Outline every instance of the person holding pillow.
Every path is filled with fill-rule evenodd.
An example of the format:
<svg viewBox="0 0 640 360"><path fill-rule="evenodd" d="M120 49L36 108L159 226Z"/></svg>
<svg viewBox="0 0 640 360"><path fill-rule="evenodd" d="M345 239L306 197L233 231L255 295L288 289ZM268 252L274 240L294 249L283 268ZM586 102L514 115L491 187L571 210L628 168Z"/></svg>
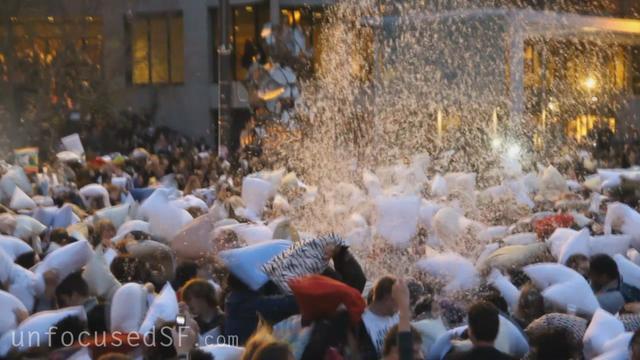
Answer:
<svg viewBox="0 0 640 360"><path fill-rule="evenodd" d="M422 351L422 338L419 332L410 325L411 316L410 295L409 288L403 278L397 280L392 289L392 296L394 300L398 305L399 311L399 322L390 329L386 336L383 351L383 360L419 360L424 359L424 355Z"/></svg>
<svg viewBox="0 0 640 360"><path fill-rule="evenodd" d="M399 319L398 309L398 305L392 294L393 285L397 282L394 277L386 276L379 279L372 290L373 294L373 299L363 314L358 333L359 351L362 357L368 359L381 358L385 337L390 328L398 323Z"/></svg>
<svg viewBox="0 0 640 360"><path fill-rule="evenodd" d="M103 303L99 303L97 299L89 295L89 286L83 278L81 271L70 274L56 287L55 294L58 307L63 308L73 306L83 306L87 315L88 329L94 333L102 333L108 331L107 320L107 315L109 311L108 304Z"/></svg>
<svg viewBox="0 0 640 360"><path fill-rule="evenodd" d="M180 291L182 300L187 304L191 314L193 314L200 330L200 335L205 335L211 338L217 338L221 333L222 326L224 322L224 314L218 306L217 295L214 286L209 282L203 279L196 278L190 280L184 285Z"/></svg>
<svg viewBox="0 0 640 360"><path fill-rule="evenodd" d="M625 283L620 274L615 260L608 255L604 254L597 254L592 257L590 261L589 276L590 283L601 307L610 313L615 314L627 304L640 301L640 290L630 285Z"/></svg>
<svg viewBox="0 0 640 360"><path fill-rule="evenodd" d="M497 337L500 325L499 312L493 304L482 301L472 305L468 312L468 325L467 334L473 345L472 350L461 352L453 352L446 355L444 359L451 360L464 360L469 359L480 360L484 359L499 360L509 360L514 358L506 354L501 352L494 347L494 343Z"/></svg>

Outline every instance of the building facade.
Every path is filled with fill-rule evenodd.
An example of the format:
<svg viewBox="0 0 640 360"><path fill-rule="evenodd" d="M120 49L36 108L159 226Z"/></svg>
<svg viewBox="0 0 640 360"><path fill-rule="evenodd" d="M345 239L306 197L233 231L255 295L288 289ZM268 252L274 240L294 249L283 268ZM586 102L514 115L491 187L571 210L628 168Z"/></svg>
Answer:
<svg viewBox="0 0 640 360"><path fill-rule="evenodd" d="M483 37L473 32L459 44L462 51L480 46L487 50L482 54L468 54L460 72L486 69L485 73L471 77L458 92L463 97L474 98L490 89L492 94L501 94L492 107L500 110L500 119L530 118L538 122L543 131L552 123L577 140L584 139L592 129L603 123L619 132L640 122L640 2L633 0L603 1L567 0L562 2L538 0L512 1L505 0L467 1L434 0L430 2L424 16L416 15L416 22L444 22L487 24ZM36 49L42 61L53 61L64 37L72 37L86 58L100 69L100 75L108 82L110 96L117 107L152 114L156 124L170 127L189 135L215 141L218 100L218 75L217 52L220 42L219 0L49 0L6 0L20 5L2 15L0 34L10 45L4 51L14 51L16 55ZM257 46L262 25L270 21L301 25L305 31L308 44L316 47L324 9L332 0L231 0L229 25L232 48L232 118L240 124L249 116L247 93L242 84L248 62L260 51ZM0 65L7 59L0 51ZM483 64L489 56L492 65ZM446 40L446 31L438 36Z"/></svg>

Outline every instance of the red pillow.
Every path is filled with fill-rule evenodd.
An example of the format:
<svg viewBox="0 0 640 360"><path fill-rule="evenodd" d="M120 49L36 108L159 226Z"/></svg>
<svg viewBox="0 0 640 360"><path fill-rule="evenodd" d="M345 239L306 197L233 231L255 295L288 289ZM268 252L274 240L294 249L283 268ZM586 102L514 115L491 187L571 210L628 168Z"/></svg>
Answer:
<svg viewBox="0 0 640 360"><path fill-rule="evenodd" d="M355 289L339 281L320 275L310 275L308 276L291 280L289 284L299 306L303 321L312 321L318 319L331 317L336 311L341 304L345 305L349 314L350 320L353 325L358 324L366 306L365 302L360 293Z"/></svg>
<svg viewBox="0 0 640 360"><path fill-rule="evenodd" d="M572 215L568 214L558 214L543 218L534 224L536 233L539 239L545 239L549 237L557 228L568 228L573 225L574 219Z"/></svg>

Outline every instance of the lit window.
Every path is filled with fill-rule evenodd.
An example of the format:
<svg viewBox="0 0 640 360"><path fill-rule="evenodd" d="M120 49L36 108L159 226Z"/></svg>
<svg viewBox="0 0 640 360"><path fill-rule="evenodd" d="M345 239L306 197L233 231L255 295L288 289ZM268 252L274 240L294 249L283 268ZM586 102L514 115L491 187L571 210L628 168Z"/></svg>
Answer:
<svg viewBox="0 0 640 360"><path fill-rule="evenodd" d="M246 78L248 69L253 60L262 53L260 46L259 32L262 30L263 25L269 21L269 10L267 4L258 4L254 6L247 6L235 7L233 10L233 26L234 72L236 80L243 80Z"/></svg>
<svg viewBox="0 0 640 360"><path fill-rule="evenodd" d="M183 19L181 14L172 13L172 14L149 15L137 16L130 24L131 58L131 83L136 84L175 84L184 82L184 40Z"/></svg>

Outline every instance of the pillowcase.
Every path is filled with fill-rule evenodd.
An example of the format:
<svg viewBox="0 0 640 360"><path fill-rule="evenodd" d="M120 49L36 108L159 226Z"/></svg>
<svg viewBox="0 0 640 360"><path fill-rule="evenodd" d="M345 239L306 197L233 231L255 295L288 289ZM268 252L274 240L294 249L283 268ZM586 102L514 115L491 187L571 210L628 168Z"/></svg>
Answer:
<svg viewBox="0 0 640 360"><path fill-rule="evenodd" d="M126 221L129 213L130 204L122 204L105 208L104 208L96 212L94 216L98 220L107 219L111 221L117 230Z"/></svg>
<svg viewBox="0 0 640 360"><path fill-rule="evenodd" d="M592 236L589 243L590 253L592 256L596 254L606 254L612 257L617 254L626 254L630 246L631 242L631 236L627 235L603 235L599 236Z"/></svg>
<svg viewBox="0 0 640 360"><path fill-rule="evenodd" d="M14 215L7 213L3 213L1 214L0 215L0 233L10 235L8 234L12 234L15 232L16 224L16 219Z"/></svg>
<svg viewBox="0 0 640 360"><path fill-rule="evenodd" d="M260 243L272 239L273 235L273 231L267 226L260 224L246 224L242 224L234 225L229 228L236 233L239 239L245 243L251 245Z"/></svg>
<svg viewBox="0 0 640 360"><path fill-rule="evenodd" d="M23 191L19 187L15 187L15 189L12 195L9 207L14 210L28 210L36 208L37 204Z"/></svg>
<svg viewBox="0 0 640 360"><path fill-rule="evenodd" d="M144 336L152 330L158 320L169 321L174 321L179 312L177 297L175 292L169 283L166 283L160 293L156 296L151 304L141 325L138 332Z"/></svg>
<svg viewBox="0 0 640 360"><path fill-rule="evenodd" d="M587 358L593 358L605 352L605 344L625 332L624 326L622 322L606 311L599 308L595 313L586 331L583 339L584 349L584 353Z"/></svg>
<svg viewBox="0 0 640 360"><path fill-rule="evenodd" d="M16 311L28 314L29 312L19 299L13 295L5 291L0 290L0 337L8 331L16 328L18 324L15 314Z"/></svg>
<svg viewBox="0 0 640 360"><path fill-rule="evenodd" d="M10 236L0 235L0 249L4 250L6 254L10 256L14 260L18 257L26 253L34 251L33 250L30 245L22 240L15 237Z"/></svg>
<svg viewBox="0 0 640 360"><path fill-rule="evenodd" d="M47 333L55 324L67 317L72 316L76 316L83 320L87 319L85 311L82 306L76 306L55 310L38 312L26 319L15 329L4 334L0 340L0 356L5 356L14 347L14 343L13 339L25 339L16 348L20 351L41 346L45 346L49 337Z"/></svg>
<svg viewBox="0 0 640 360"><path fill-rule="evenodd" d="M32 237L40 235L47 227L33 218L29 216L23 215L17 215L16 218L16 227L13 234L16 237L26 241L31 241Z"/></svg>
<svg viewBox="0 0 640 360"><path fill-rule="evenodd" d="M109 194L105 187L99 184L90 184L86 185L79 190L79 193L86 207L89 207L89 199L94 198L102 198L104 207L108 207L111 206L110 201Z"/></svg>
<svg viewBox="0 0 640 360"><path fill-rule="evenodd" d="M418 261L416 265L419 269L448 282L444 289L446 292L453 292L461 290L468 290L478 286L480 282L479 275L473 264L470 260L455 253L445 253L429 257Z"/></svg>
<svg viewBox="0 0 640 360"><path fill-rule="evenodd" d="M289 248L293 244L289 241L283 240L270 240L270 241L235 249L222 251L218 255L229 270L232 273L253 290L257 290L263 286L269 279L264 272L260 270L263 265L273 258Z"/></svg>
<svg viewBox="0 0 640 360"><path fill-rule="evenodd" d="M110 331L120 331L125 333L138 331L144 319L148 309L147 299L148 293L144 286L136 283L126 283L117 290L111 299L110 320Z"/></svg>
<svg viewBox="0 0 640 360"><path fill-rule="evenodd" d="M529 265L524 267L523 270L526 274L539 289L544 289L552 285L563 282L566 282L578 279L584 279L579 273L563 265L554 263L539 263L537 264Z"/></svg>
<svg viewBox="0 0 640 360"><path fill-rule="evenodd" d="M560 255L558 258L558 263L565 264L569 257L576 254L580 254L584 255L588 257L590 254L590 250L589 246L590 242L590 235L589 230L586 228L580 231L569 239L568 241L564 243L560 251Z"/></svg>
<svg viewBox="0 0 640 360"><path fill-rule="evenodd" d="M116 244L125 238L129 234L133 232L142 232L148 234L151 232L149 223L141 220L131 220L127 221L117 228L116 235L110 240L115 244Z"/></svg>
<svg viewBox="0 0 640 360"><path fill-rule="evenodd" d="M545 303L549 303L564 311L568 311L570 306L575 306L577 313L580 314L591 315L600 308L599 303L591 288L584 278L558 283L545 289L542 293Z"/></svg>
<svg viewBox="0 0 640 360"><path fill-rule="evenodd" d="M517 268L545 259L548 255L547 246L543 243L534 243L536 244L506 246L498 249L486 258L483 265L488 268L497 268L501 270L509 270Z"/></svg>
<svg viewBox="0 0 640 360"><path fill-rule="evenodd" d="M35 298L43 293L45 288L45 285L42 277L37 276L32 272L16 264L13 263L9 271L9 283L8 292L18 298L25 306L29 312L33 311L35 303Z"/></svg>
<svg viewBox="0 0 640 360"><path fill-rule="evenodd" d="M608 205L604 223L603 225L605 234L611 234L613 229L625 234L632 236L632 244L636 249L640 249L640 214L632 208L625 204L616 202Z"/></svg>
<svg viewBox="0 0 640 360"><path fill-rule="evenodd" d="M83 271L82 276L87 283L88 284L90 293L98 297L109 300L120 286L120 284L111 272L103 254L102 251L95 251L93 256L89 262L88 262Z"/></svg>
<svg viewBox="0 0 640 360"><path fill-rule="evenodd" d="M617 254L613 256L613 257L618 267L621 276L624 283L628 284L632 286L640 289L640 267L623 256L624 255Z"/></svg>
<svg viewBox="0 0 640 360"><path fill-rule="evenodd" d="M187 210L188 209L194 207L201 209L206 214L209 210L207 204L201 199L193 195L187 195L184 197L176 200L170 201L170 204L176 207Z"/></svg>
<svg viewBox="0 0 640 360"><path fill-rule="evenodd" d="M272 195L274 187L272 183L262 179L254 177L244 177L242 185L241 196L247 209L257 216L260 217L267 202Z"/></svg>
<svg viewBox="0 0 640 360"><path fill-rule="evenodd" d="M53 218L52 227L55 228L66 228L78 222L79 222L79 218L74 214L73 210L73 206L70 204L64 204L57 212Z"/></svg>
<svg viewBox="0 0 640 360"><path fill-rule="evenodd" d="M536 243L538 238L536 234L532 232L528 232L524 233L520 233L507 236L501 240L507 245L527 245Z"/></svg>
<svg viewBox="0 0 640 360"><path fill-rule="evenodd" d="M578 231L572 229L566 228L557 228L552 234L545 242L549 247L550 252L556 259L560 258L560 255L562 248L566 242L578 233Z"/></svg>
<svg viewBox="0 0 640 360"><path fill-rule="evenodd" d="M525 356L529 351L529 346L528 341L523 332L511 321L499 314L499 330L495 342L495 348L512 356L519 359Z"/></svg>
<svg viewBox="0 0 640 360"><path fill-rule="evenodd" d="M344 246L344 240L335 234L331 234L307 240L296 244L284 252L274 258L261 268L277 286L286 293L290 294L291 290L288 284L290 280L308 275L322 273L329 265L329 259L327 253L339 246Z"/></svg>
<svg viewBox="0 0 640 360"><path fill-rule="evenodd" d="M360 322L362 314L365 310L366 304L359 291L339 281L320 275L310 275L302 278L292 279L289 284L298 304L303 321L312 321L331 318L341 304L346 307L352 325L356 325Z"/></svg>
<svg viewBox="0 0 640 360"><path fill-rule="evenodd" d="M416 235L421 202L419 197L415 196L410 196L394 197L396 196L384 197L380 196L375 200L377 212L376 223L376 230L378 234L393 246L401 248L405 248L409 245L412 238Z"/></svg>
<svg viewBox="0 0 640 360"><path fill-rule="evenodd" d="M166 243L168 243L173 237L177 235L182 228L194 220L193 218L186 210L177 208L168 204L152 213L149 220L151 234L154 238Z"/></svg>
<svg viewBox="0 0 640 360"><path fill-rule="evenodd" d="M71 243L60 248L47 255L42 262L39 263L35 270L35 275L41 275L50 270L56 270L58 274L58 281L60 282L66 278L70 274L79 270L88 263L93 256L94 252L87 240L78 240L78 241Z"/></svg>
<svg viewBox="0 0 640 360"><path fill-rule="evenodd" d="M33 190L31 184L24 171L21 167L17 166L13 166L4 174L0 180L0 189L3 194L5 199L11 199L16 187L19 187L23 192L29 196L33 194Z"/></svg>
<svg viewBox="0 0 640 360"><path fill-rule="evenodd" d="M33 214L33 218L41 223L46 226L51 226L55 217L58 212L58 208L55 206L49 206L45 207L39 207L34 210Z"/></svg>
<svg viewBox="0 0 640 360"><path fill-rule="evenodd" d="M199 217L183 227L170 241L170 245L178 257L189 259L199 259L215 253L214 248L212 232L215 226L215 214L211 213Z"/></svg>
<svg viewBox="0 0 640 360"><path fill-rule="evenodd" d="M520 291L512 284L508 278L503 275L496 269L494 269L487 278L487 282L498 290L507 303L512 312L516 310L519 301L520 295Z"/></svg>

